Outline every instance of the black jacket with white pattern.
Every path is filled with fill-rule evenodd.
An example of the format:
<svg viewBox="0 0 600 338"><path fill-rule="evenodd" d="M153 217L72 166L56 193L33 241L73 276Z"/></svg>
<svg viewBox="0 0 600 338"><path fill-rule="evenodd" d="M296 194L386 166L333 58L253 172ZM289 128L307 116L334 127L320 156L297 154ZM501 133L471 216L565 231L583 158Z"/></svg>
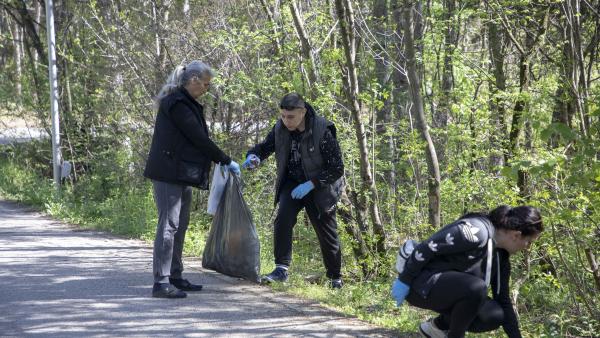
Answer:
<svg viewBox="0 0 600 338"><path fill-rule="evenodd" d="M462 271L485 279L488 240L494 238L494 228L490 220L485 217L468 217L454 222L445 226L426 240L418 244L408 259L403 272L399 275L399 279L404 283L411 286L413 290L425 298L443 271Z"/></svg>
<svg viewBox="0 0 600 338"><path fill-rule="evenodd" d="M403 271L398 277L401 281L410 286L413 291L426 298L442 272L447 271L460 271L477 276L485 280L485 272L491 272L489 277L493 298L502 307L504 314L503 328L509 338L518 338L522 337L519 329L518 320L511 302L509 289L511 268L510 263L510 255L506 250L495 247L494 237L495 229L490 220L483 216L465 217L445 226L426 240L417 245L405 265ZM492 258L488 260L488 243L490 239L493 246ZM486 270L488 261L491 263L490 269Z"/></svg>

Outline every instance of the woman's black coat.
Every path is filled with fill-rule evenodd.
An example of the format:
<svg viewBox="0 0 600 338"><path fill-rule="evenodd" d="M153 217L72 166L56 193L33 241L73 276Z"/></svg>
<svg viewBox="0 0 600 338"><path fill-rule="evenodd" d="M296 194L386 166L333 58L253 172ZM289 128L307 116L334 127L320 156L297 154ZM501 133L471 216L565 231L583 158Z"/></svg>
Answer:
<svg viewBox="0 0 600 338"><path fill-rule="evenodd" d="M208 178L211 162L229 164L232 160L209 138L207 125L203 113L203 108L183 87L164 97L161 101L156 119L153 138L145 169L144 176L150 179L170 183L193 186L203 189L208 189Z"/></svg>

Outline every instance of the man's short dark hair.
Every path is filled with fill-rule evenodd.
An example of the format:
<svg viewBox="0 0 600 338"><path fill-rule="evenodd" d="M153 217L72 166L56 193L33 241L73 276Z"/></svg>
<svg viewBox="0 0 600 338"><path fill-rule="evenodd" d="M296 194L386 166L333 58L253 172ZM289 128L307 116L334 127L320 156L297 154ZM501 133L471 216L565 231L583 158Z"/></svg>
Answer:
<svg viewBox="0 0 600 338"><path fill-rule="evenodd" d="M292 92L287 94L281 99L280 104L280 109L287 110L293 110L299 108L305 108L305 103L302 97L297 93Z"/></svg>

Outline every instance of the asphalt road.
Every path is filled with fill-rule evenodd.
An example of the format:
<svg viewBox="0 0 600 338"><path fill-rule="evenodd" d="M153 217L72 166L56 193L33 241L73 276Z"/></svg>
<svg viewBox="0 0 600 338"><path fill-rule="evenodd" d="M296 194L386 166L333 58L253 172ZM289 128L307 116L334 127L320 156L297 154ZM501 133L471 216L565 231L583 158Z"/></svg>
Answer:
<svg viewBox="0 0 600 338"><path fill-rule="evenodd" d="M206 289L198 293L188 293L187 299L171 300L151 298L151 247L141 241L118 238L105 233L83 230L59 222L10 202L0 201L0 337L300 337L394 337L395 333L374 327L354 318L348 318L305 300L296 299L282 293L275 293L271 289L202 269L199 263L186 261L184 276L193 281L202 283Z"/></svg>
<svg viewBox="0 0 600 338"><path fill-rule="evenodd" d="M15 143L26 142L30 141L34 139L40 139L49 137L47 133L43 129L39 128L17 127L11 128L0 128L0 145Z"/></svg>

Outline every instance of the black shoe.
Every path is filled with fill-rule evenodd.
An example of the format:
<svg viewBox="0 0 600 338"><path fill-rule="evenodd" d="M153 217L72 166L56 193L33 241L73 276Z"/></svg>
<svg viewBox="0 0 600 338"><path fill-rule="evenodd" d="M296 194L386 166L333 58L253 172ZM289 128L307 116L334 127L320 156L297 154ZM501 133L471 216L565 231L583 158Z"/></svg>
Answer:
<svg viewBox="0 0 600 338"><path fill-rule="evenodd" d="M193 292L202 290L203 286L198 284L193 284L188 281L189 280L179 278L177 279L169 278L170 283L174 286L180 290L185 291Z"/></svg>
<svg viewBox="0 0 600 338"><path fill-rule="evenodd" d="M343 281L340 279L332 279L330 285L332 289L341 289L343 286Z"/></svg>
<svg viewBox="0 0 600 338"><path fill-rule="evenodd" d="M159 298L184 298L188 295L186 293L178 289L167 283L154 283L152 293L152 297Z"/></svg>
<svg viewBox="0 0 600 338"><path fill-rule="evenodd" d="M274 282L286 282L288 278L288 270L281 267L276 267L270 274L266 275L263 276L261 280L262 283L267 284Z"/></svg>

